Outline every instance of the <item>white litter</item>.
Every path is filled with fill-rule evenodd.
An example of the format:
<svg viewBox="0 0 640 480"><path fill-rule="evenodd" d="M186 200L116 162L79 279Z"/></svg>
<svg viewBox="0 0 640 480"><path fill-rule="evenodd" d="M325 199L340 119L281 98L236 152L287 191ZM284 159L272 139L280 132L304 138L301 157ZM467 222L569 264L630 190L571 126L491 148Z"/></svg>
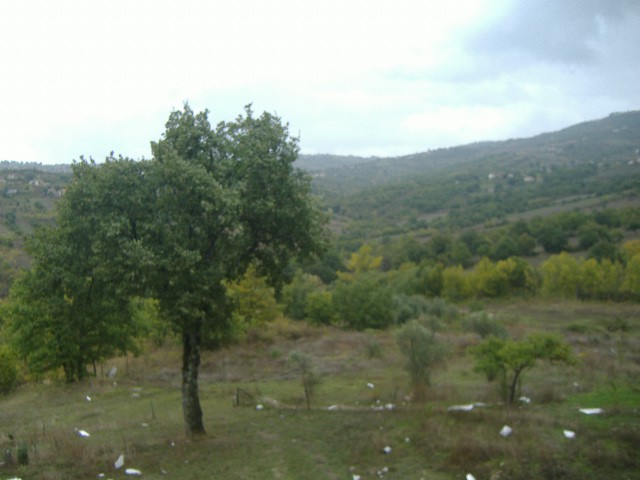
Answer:
<svg viewBox="0 0 640 480"><path fill-rule="evenodd" d="M473 410L474 406L474 404L468 404L466 405L454 405L449 407L447 411L462 411L467 412Z"/></svg>
<svg viewBox="0 0 640 480"><path fill-rule="evenodd" d="M396 408L394 404L390 403L389 403L385 405L385 409L390 410L394 410Z"/></svg>
<svg viewBox="0 0 640 480"><path fill-rule="evenodd" d="M256 410L260 411L264 409L264 406L262 404L258 404L257 406L256 404Z"/></svg>
<svg viewBox="0 0 640 480"><path fill-rule="evenodd" d="M90 435L87 431L83 430L77 430L78 434L83 437L89 437Z"/></svg>
<svg viewBox="0 0 640 480"><path fill-rule="evenodd" d="M390 446L386 446L383 448L383 452L386 454L390 454L392 451L391 447Z"/></svg>
<svg viewBox="0 0 640 480"><path fill-rule="evenodd" d="M500 435L505 438L511 434L513 430L512 429L512 428L506 425L504 425L500 432Z"/></svg>
<svg viewBox="0 0 640 480"><path fill-rule="evenodd" d="M352 477L352 480L361 480L361 476L356 474L355 473Z"/></svg>
<svg viewBox="0 0 640 480"><path fill-rule="evenodd" d="M519 401L522 403L526 404L530 404L531 403L531 399L530 398L525 396L521 396L520 398L519 396Z"/></svg>
<svg viewBox="0 0 640 480"><path fill-rule="evenodd" d="M91 402L91 397L89 396L87 396L85 397L86 401Z"/></svg>
<svg viewBox="0 0 640 480"><path fill-rule="evenodd" d="M104 478L105 476L105 474L103 473L98 473L98 478Z"/></svg>
<svg viewBox="0 0 640 480"><path fill-rule="evenodd" d="M475 475L473 475L469 473L466 476L466 480L476 480L474 476Z"/></svg>
<svg viewBox="0 0 640 480"><path fill-rule="evenodd" d="M405 443L410 443L410 437L405 437Z"/></svg>
<svg viewBox="0 0 640 480"><path fill-rule="evenodd" d="M149 426L149 424L147 423L141 423L141 427L145 428Z"/></svg>
<svg viewBox="0 0 640 480"><path fill-rule="evenodd" d="M329 412L330 411L334 411L338 409L338 406L336 405L332 405L328 407Z"/></svg>
<svg viewBox="0 0 640 480"><path fill-rule="evenodd" d="M119 469L123 467L124 465L124 455L121 454L116 461L115 460L114 467L115 469Z"/></svg>
<svg viewBox="0 0 640 480"><path fill-rule="evenodd" d="M142 472L140 470L133 468L127 468L124 472L128 475L137 476L142 475Z"/></svg>
<svg viewBox="0 0 640 480"><path fill-rule="evenodd" d="M576 435L574 431L567 430L563 430L563 433L565 437L571 439L575 438Z"/></svg>
<svg viewBox="0 0 640 480"><path fill-rule="evenodd" d="M367 387L370 389L373 389L374 388L374 384L372 383L367 383Z"/></svg>
<svg viewBox="0 0 640 480"><path fill-rule="evenodd" d="M592 415L604 413L602 408L583 408L579 410L582 413L588 415Z"/></svg>

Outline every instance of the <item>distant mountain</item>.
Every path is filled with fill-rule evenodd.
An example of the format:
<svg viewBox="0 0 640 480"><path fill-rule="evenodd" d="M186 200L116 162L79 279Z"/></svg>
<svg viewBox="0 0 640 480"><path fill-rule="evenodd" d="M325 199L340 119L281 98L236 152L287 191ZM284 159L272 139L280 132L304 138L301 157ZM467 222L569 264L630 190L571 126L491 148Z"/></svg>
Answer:
<svg viewBox="0 0 640 480"><path fill-rule="evenodd" d="M640 150L640 110L622 113L614 113L603 119L581 123L556 132L546 133L529 138L489 142L482 142L396 157L378 158L327 156L317 156L313 159L301 155L299 166L313 171L317 186L322 190L343 193L351 192L435 172L452 173L463 165L476 167L489 174L490 170L508 168L533 172L540 167L557 167L579 163L598 162L603 158L636 161Z"/></svg>

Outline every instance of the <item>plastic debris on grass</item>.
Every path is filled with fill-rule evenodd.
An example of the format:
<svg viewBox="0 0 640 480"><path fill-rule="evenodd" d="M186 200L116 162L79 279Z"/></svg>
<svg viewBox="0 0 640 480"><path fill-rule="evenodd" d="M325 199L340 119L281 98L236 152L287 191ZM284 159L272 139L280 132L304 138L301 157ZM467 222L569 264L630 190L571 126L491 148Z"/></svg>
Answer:
<svg viewBox="0 0 640 480"><path fill-rule="evenodd" d="M470 473L469 472L466 476L466 480L476 480L474 475L473 475Z"/></svg>
<svg viewBox="0 0 640 480"><path fill-rule="evenodd" d="M603 409L601 408L583 408L579 409L580 412L587 415L594 415L603 413Z"/></svg>
<svg viewBox="0 0 640 480"><path fill-rule="evenodd" d="M264 409L264 406L261 404L257 404L255 408L258 411L260 411Z"/></svg>
<svg viewBox="0 0 640 480"><path fill-rule="evenodd" d="M505 438L509 436L512 432L513 431L512 428L507 425L504 425L500 431L499 434L503 437Z"/></svg>
<svg viewBox="0 0 640 480"><path fill-rule="evenodd" d="M77 428L75 429L79 436L84 437L88 437L91 435L86 431L81 429L77 429Z"/></svg>
<svg viewBox="0 0 640 480"><path fill-rule="evenodd" d="M563 430L563 434L566 438L570 439L574 439L576 435L574 431L568 430Z"/></svg>
<svg viewBox="0 0 640 480"><path fill-rule="evenodd" d="M451 411L462 411L467 412L472 410L475 406L475 404L469 404L465 405L455 405L451 406L446 410Z"/></svg>
<svg viewBox="0 0 640 480"><path fill-rule="evenodd" d="M386 454L390 454L392 452L392 448L390 446L386 446L383 448L383 452Z"/></svg>
<svg viewBox="0 0 640 480"><path fill-rule="evenodd" d="M114 467L115 469L119 469L123 467L124 465L124 456L125 455L121 454L114 463Z"/></svg>
<svg viewBox="0 0 640 480"><path fill-rule="evenodd" d="M124 471L127 475L138 476L142 475L142 473L140 470L133 468L128 468Z"/></svg>
<svg viewBox="0 0 640 480"><path fill-rule="evenodd" d="M529 397L525 396L520 396L519 399L520 403L526 404L530 404L531 403L531 399Z"/></svg>

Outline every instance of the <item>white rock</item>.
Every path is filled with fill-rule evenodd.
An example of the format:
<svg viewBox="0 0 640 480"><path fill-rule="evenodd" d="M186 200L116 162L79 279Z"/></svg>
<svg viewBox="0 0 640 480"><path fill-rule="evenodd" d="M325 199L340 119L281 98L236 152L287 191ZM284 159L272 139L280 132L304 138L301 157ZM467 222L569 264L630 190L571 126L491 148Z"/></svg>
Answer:
<svg viewBox="0 0 640 480"><path fill-rule="evenodd" d="M405 441L406 443L410 443L410 437L405 437Z"/></svg>
<svg viewBox="0 0 640 480"><path fill-rule="evenodd" d="M579 411L584 414L591 415L599 414L603 413L603 409L601 408L583 408L579 410Z"/></svg>
<svg viewBox="0 0 640 480"><path fill-rule="evenodd" d="M504 425L500 432L500 435L506 438L508 436L513 432L512 428L506 425Z"/></svg>
<svg viewBox="0 0 640 480"><path fill-rule="evenodd" d="M367 383L367 387L370 389L373 389L374 388L374 384L372 383Z"/></svg>
<svg viewBox="0 0 640 480"><path fill-rule="evenodd" d="M576 435L574 431L567 430L563 430L563 433L565 437L571 439L575 438Z"/></svg>
<svg viewBox="0 0 640 480"><path fill-rule="evenodd" d="M114 464L114 468L117 469L119 469L123 467L124 463L124 455L121 454L117 459Z"/></svg>
<svg viewBox="0 0 640 480"><path fill-rule="evenodd" d="M124 471L127 475L138 476L142 475L142 473L140 470L133 468L128 468Z"/></svg>
<svg viewBox="0 0 640 480"><path fill-rule="evenodd" d="M392 451L391 447L390 446L386 446L383 448L383 452L386 454L390 454Z"/></svg>

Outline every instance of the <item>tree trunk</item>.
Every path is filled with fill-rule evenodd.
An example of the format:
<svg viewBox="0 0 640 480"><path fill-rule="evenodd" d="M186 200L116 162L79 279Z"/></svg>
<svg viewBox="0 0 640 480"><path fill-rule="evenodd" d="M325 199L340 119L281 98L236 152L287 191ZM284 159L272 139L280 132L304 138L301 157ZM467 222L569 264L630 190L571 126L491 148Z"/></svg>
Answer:
<svg viewBox="0 0 640 480"><path fill-rule="evenodd" d="M182 399L183 413L185 424L185 431L187 436L202 435L206 434L202 419L202 410L200 404L198 388L198 372L200 361L200 342L201 338L200 327L199 325L183 331L183 355L182 378Z"/></svg>
<svg viewBox="0 0 640 480"><path fill-rule="evenodd" d="M509 390L509 402L508 400L509 405L513 405L515 398L518 380L521 373L523 369L516 369L514 372L514 376L511 384Z"/></svg>

